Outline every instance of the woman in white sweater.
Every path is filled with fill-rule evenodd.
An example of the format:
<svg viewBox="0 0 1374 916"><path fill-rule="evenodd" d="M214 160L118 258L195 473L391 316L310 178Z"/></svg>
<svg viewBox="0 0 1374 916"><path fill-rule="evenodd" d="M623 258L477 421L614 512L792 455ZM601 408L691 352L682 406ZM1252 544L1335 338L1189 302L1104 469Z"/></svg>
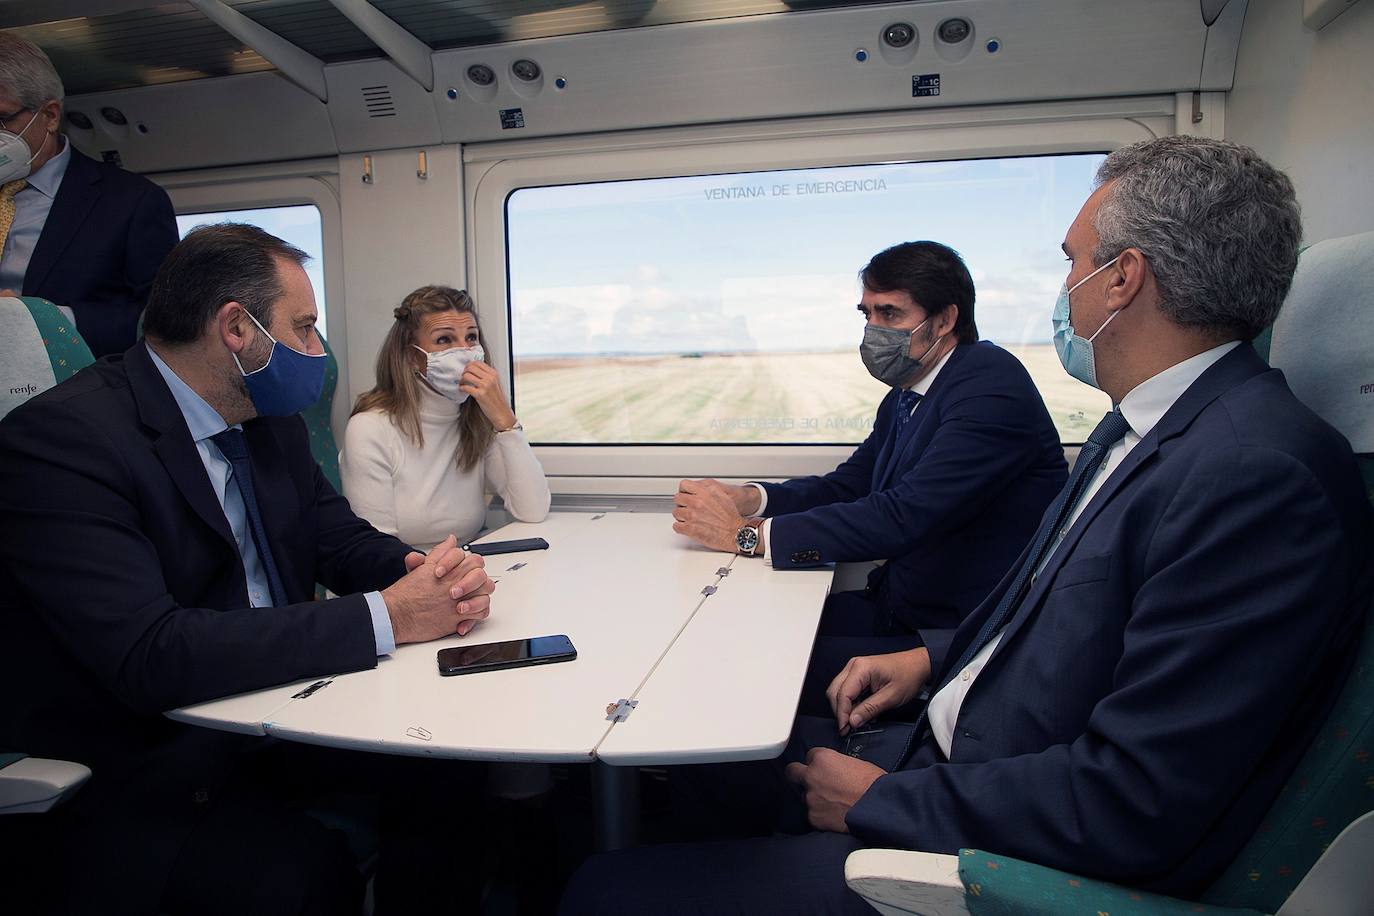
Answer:
<svg viewBox="0 0 1374 916"><path fill-rule="evenodd" d="M418 549L427 550L452 532L462 544L476 535L484 523L487 490L500 494L510 514L522 521L542 521L549 509L550 493L544 474L499 383L497 372L487 362L473 301L465 291L429 285L410 293L393 312L395 320L378 356L375 387L359 397L346 429L341 459L343 492L355 512L381 531L393 534Z"/></svg>

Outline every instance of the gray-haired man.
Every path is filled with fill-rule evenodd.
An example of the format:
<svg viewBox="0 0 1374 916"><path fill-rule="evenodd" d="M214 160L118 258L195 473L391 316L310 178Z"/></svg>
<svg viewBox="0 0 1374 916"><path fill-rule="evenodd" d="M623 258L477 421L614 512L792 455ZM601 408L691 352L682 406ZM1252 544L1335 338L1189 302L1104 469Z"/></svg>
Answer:
<svg viewBox="0 0 1374 916"><path fill-rule="evenodd" d="M910 746L890 772L837 751L838 740L800 749L785 774L799 791L789 798L764 786L737 795L802 808L816 832L697 846L647 848L593 861L574 878L565 912L871 912L843 883L843 859L859 846L900 847L946 853L971 846L1086 875L1183 896L1198 893L1220 874L1251 835L1317 730L1345 674L1373 588L1371 512L1347 441L1302 405L1248 344L1276 315L1295 269L1301 222L1290 181L1246 147L1214 140L1172 136L1127 147L1110 156L1063 244L1071 268L1055 309L1056 343L1068 373L1105 391L1117 406L1098 426L1028 548L988 599L965 620L941 655L927 649L854 659L829 687L838 733L884 728L880 715L910 702L927 682L934 693Z"/></svg>

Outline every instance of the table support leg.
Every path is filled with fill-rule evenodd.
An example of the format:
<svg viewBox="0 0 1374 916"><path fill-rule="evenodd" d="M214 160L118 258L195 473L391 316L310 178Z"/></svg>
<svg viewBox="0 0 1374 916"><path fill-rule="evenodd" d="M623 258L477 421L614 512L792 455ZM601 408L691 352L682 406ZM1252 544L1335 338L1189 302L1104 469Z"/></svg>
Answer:
<svg viewBox="0 0 1374 916"><path fill-rule="evenodd" d="M634 846L637 842L640 809L638 768L633 766L616 766L597 761L591 763L591 782L594 813L594 838L597 851L609 851Z"/></svg>

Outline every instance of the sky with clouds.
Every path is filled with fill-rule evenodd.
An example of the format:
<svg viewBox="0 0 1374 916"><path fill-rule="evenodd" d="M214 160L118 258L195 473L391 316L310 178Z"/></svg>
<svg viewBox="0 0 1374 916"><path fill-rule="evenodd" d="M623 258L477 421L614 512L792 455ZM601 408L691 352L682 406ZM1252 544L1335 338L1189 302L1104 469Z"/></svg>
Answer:
<svg viewBox="0 0 1374 916"><path fill-rule="evenodd" d="M518 190L507 201L507 221L513 339L517 356L706 352L775 352L856 348L862 333L857 272L876 251L903 241L933 238L961 252L976 282L976 318L983 337L1008 345L1050 341L1049 315L1068 268L1058 245L1091 188L1092 175L1103 156L1089 154L862 166L598 183Z"/></svg>

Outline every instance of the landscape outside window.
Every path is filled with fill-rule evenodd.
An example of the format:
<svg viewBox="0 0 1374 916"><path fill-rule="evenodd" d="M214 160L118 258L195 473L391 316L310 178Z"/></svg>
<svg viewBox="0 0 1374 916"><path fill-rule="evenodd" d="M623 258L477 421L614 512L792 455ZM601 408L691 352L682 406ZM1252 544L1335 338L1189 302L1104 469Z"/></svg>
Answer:
<svg viewBox="0 0 1374 916"><path fill-rule="evenodd" d="M873 165L608 182L519 189L507 199L508 267L515 404L535 442L550 444L782 444L855 443L867 436L885 387L867 374L857 352L863 329L857 273L874 253L898 242L929 238L949 245L962 254L977 285L976 317L981 336L1013 352L1032 373L1064 442L1082 442L1109 405L1105 395L1066 376L1052 346L1050 315L1068 268L1059 243L1087 193L1102 154L1068 155Z"/></svg>

